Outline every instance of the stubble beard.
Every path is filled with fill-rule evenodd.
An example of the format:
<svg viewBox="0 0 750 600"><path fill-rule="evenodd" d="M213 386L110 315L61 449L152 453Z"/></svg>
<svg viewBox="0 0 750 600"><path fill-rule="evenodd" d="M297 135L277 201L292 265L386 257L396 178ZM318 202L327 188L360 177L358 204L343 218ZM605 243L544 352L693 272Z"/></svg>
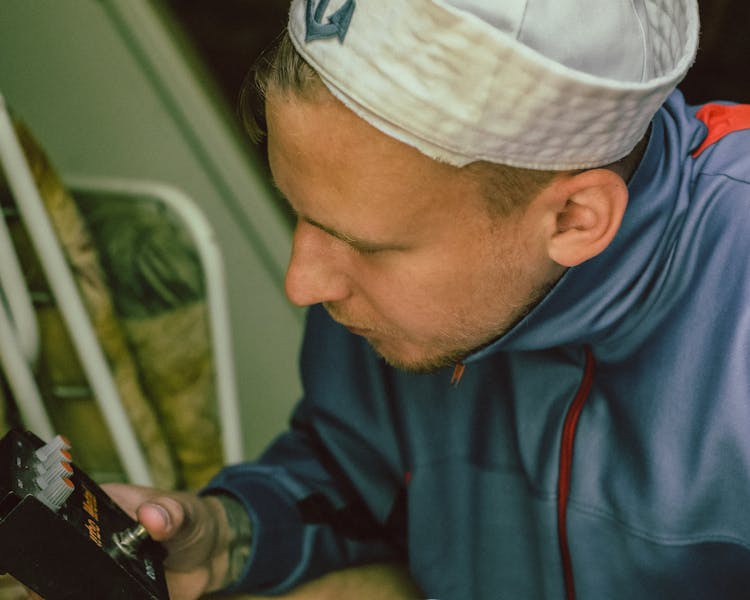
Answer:
<svg viewBox="0 0 750 600"><path fill-rule="evenodd" d="M524 303L510 310L509 315L504 322L493 328L488 327L486 333L471 341L467 339L452 339L446 334L440 337L446 349L414 360L408 360L401 357L392 355L383 349L384 344L379 344L376 337L371 339L364 335L372 349L390 366L401 371L417 374L428 374L460 364L469 356L492 344L512 329L536 307L555 285L560 278L556 278L534 289ZM337 312L334 306L325 302L324 306L334 320L341 321L336 317ZM398 335L395 331L389 335Z"/></svg>

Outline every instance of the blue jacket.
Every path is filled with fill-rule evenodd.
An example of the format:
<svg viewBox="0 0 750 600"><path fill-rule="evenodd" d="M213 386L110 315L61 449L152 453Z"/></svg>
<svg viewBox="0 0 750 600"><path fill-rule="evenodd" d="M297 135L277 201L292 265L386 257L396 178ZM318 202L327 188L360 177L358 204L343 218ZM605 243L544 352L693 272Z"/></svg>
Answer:
<svg viewBox="0 0 750 600"><path fill-rule="evenodd" d="M568 271L545 299L518 325L492 345L471 356L460 384L451 387L449 370L427 375L403 374L383 364L361 338L336 325L319 306L310 309L300 366L306 395L294 413L291 429L273 444L258 463L227 467L210 485L240 497L252 516L254 532L251 556L238 590L277 592L329 570L354 563L391 558L407 560L414 577L427 596L442 599L555 599L575 596L582 599L687 598L745 598L750 596L750 130L733 131L694 155L709 131L677 91L656 115L644 159L629 183L630 199L622 225L612 244L598 257ZM728 118L721 112L710 124L715 134Z"/></svg>

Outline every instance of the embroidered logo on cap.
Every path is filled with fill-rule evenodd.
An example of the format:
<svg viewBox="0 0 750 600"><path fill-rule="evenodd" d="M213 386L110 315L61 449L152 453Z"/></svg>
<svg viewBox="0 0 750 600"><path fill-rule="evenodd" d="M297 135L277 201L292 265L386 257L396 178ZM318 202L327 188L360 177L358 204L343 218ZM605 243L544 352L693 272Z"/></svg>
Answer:
<svg viewBox="0 0 750 600"><path fill-rule="evenodd" d="M309 42L314 40L334 37L338 37L339 41L343 42L349 27L354 10L356 5L355 0L349 0L336 11L328 17L328 23L323 23L324 16L330 0L320 0L314 9L314 0L307 0L306 7L306 30L305 41Z"/></svg>

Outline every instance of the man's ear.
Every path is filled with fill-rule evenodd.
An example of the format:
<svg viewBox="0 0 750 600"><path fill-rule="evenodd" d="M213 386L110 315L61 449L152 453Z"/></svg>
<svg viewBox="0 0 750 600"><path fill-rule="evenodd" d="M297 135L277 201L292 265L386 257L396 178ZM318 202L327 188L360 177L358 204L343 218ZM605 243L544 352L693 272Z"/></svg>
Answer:
<svg viewBox="0 0 750 600"><path fill-rule="evenodd" d="M579 264L599 254L609 245L618 230L627 205L628 195L627 186L622 178L611 170L600 168L586 171L567 178L560 183L558 200L555 205L554 226L547 241L549 257L562 266L571 267Z"/></svg>

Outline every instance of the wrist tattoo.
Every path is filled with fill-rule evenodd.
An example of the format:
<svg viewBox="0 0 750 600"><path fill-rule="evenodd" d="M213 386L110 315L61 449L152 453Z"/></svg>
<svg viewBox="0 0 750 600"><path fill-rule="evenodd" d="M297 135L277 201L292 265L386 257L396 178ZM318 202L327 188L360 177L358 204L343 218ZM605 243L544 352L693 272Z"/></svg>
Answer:
<svg viewBox="0 0 750 600"><path fill-rule="evenodd" d="M229 494L218 493L213 496L220 501L225 511L231 535L228 548L229 557L228 568L222 587L226 587L234 583L241 575L249 557L252 537L252 530L250 517L242 503Z"/></svg>

